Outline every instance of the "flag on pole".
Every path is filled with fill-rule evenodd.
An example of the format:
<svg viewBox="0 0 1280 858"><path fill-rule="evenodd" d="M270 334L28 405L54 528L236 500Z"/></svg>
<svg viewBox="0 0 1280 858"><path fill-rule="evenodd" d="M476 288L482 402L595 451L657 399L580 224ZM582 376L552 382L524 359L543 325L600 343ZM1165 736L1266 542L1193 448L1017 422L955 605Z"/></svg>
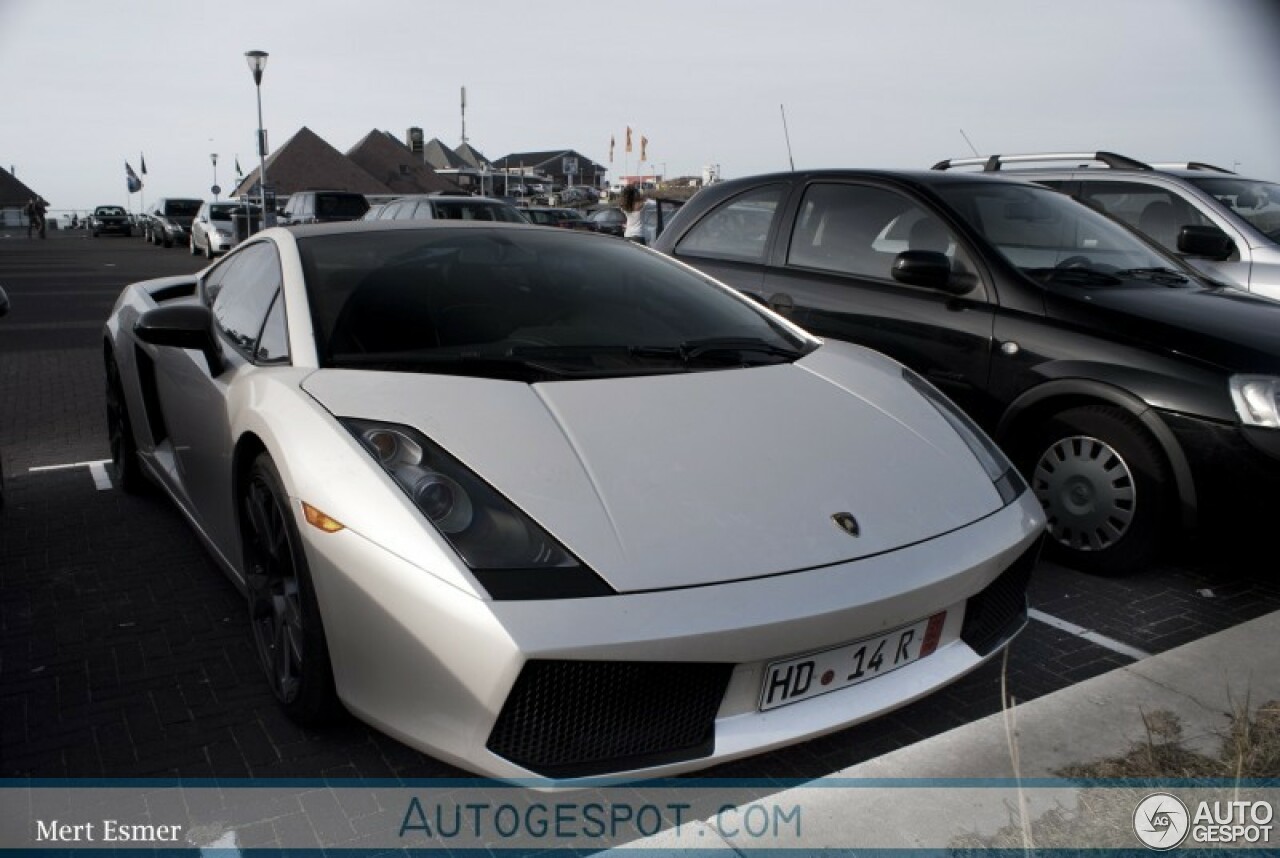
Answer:
<svg viewBox="0 0 1280 858"><path fill-rule="evenodd" d="M127 189L130 194L138 192L142 189L142 182L130 165L126 161L126 175Z"/></svg>
<svg viewBox="0 0 1280 858"><path fill-rule="evenodd" d="M609 162L613 163L614 159L615 141L615 136L611 135L609 151Z"/></svg>
<svg viewBox="0 0 1280 858"><path fill-rule="evenodd" d="M237 176L239 177L243 176L243 172L240 165L238 161L238 154L235 157L235 168Z"/></svg>
<svg viewBox="0 0 1280 858"><path fill-rule="evenodd" d="M625 145L625 152L630 154L633 150L632 137L632 130L630 126L626 126Z"/></svg>
<svg viewBox="0 0 1280 858"><path fill-rule="evenodd" d="M147 175L147 169L144 156L140 153L140 168L143 175Z"/></svg>
<svg viewBox="0 0 1280 858"><path fill-rule="evenodd" d="M642 135L640 138L640 153L639 160L642 162L647 160L646 152L647 146L647 137Z"/></svg>

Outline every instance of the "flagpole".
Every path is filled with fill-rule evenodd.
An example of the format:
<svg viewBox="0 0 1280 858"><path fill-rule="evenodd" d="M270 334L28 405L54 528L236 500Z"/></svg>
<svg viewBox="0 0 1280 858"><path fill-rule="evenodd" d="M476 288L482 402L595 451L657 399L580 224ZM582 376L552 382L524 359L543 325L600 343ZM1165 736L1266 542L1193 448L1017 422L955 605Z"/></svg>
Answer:
<svg viewBox="0 0 1280 858"><path fill-rule="evenodd" d="M145 214L145 181L140 179L140 212ZM145 161L141 152L140 153L140 169L145 176Z"/></svg>

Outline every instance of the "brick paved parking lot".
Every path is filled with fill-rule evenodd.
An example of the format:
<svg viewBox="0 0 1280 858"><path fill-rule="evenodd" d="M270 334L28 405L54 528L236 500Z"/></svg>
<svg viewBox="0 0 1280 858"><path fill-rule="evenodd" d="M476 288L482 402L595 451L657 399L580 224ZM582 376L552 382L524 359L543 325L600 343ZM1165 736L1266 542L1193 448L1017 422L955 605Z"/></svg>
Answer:
<svg viewBox="0 0 1280 858"><path fill-rule="evenodd" d="M89 239L84 232L54 233L43 243L0 232L0 282L11 295L12 313L0 321L0 451L6 476L6 506L0 513L0 776L367 777L453 777L461 773L351 720L320 731L300 730L280 715L253 659L242 598L211 562L176 509L158 494L134 498L112 489L100 463L108 457L105 432L100 327L121 287L132 280L196 270L202 263L178 248L163 250L134 239ZM1035 618L1009 652L1007 683L1013 697L1028 700L1133 661L1134 651L1159 652L1280 607L1275 560L1244 527L1233 533L1215 533L1182 550L1173 561L1122 580L1098 579L1042 562L1031 585ZM833 771L998 710L1002 666L997 662L938 694L876 721L799 746L720 767L708 774L771 778L814 777ZM1242 506L1263 502L1243 494Z"/></svg>

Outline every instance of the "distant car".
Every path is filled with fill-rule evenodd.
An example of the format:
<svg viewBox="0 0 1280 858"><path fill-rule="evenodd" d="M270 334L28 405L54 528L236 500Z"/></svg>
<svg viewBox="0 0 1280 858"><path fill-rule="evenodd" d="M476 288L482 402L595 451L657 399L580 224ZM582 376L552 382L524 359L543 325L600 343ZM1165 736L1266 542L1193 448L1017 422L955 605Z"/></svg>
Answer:
<svg viewBox="0 0 1280 858"><path fill-rule="evenodd" d="M373 203L360 219L363 221L370 221L377 220L382 210L386 207L387 203Z"/></svg>
<svg viewBox="0 0 1280 858"><path fill-rule="evenodd" d="M279 225L283 226L360 220L371 207L365 195L353 192L328 190L296 191L289 198L279 220Z"/></svg>
<svg viewBox="0 0 1280 858"><path fill-rule="evenodd" d="M565 228L593 231L590 223L579 210L568 208L530 206L519 210L532 224L555 226Z"/></svg>
<svg viewBox="0 0 1280 858"><path fill-rule="evenodd" d="M378 221L397 220L450 220L525 223L529 222L514 205L499 199L454 193L431 193L400 197L388 203L378 216Z"/></svg>
<svg viewBox="0 0 1280 858"><path fill-rule="evenodd" d="M1280 303L1216 285L1122 224L1067 196L1026 180L936 171L819 170L767 175L722 182L701 191L676 216L654 248L734 286L823 338L848 340L893 356L941 388L996 438L1019 466L1046 510L1052 549L1072 566L1114 576L1145 571L1158 551L1173 544L1173 535L1225 515L1242 522L1253 505L1240 499L1273 497L1280 486Z"/></svg>
<svg viewBox="0 0 1280 858"><path fill-rule="evenodd" d="M148 217L145 236L150 243L170 248L176 243L185 245L189 243L191 225L198 211L203 204L203 200L192 198L159 198L148 207Z"/></svg>
<svg viewBox="0 0 1280 858"><path fill-rule="evenodd" d="M933 386L883 355L845 343L817 340L759 304L649 250L596 236L496 222L376 222L265 229L200 273L132 284L123 291L104 328L105 390L113 471L124 491L149 478L165 489L244 597L251 651L282 710L294 720L313 724L345 708L399 740L488 776L511 779L670 775L818 736L910 703L996 658L1027 621L1026 593L1044 526L1043 513L1009 461ZM119 535L145 551L149 537L140 527Z"/></svg>
<svg viewBox="0 0 1280 858"><path fill-rule="evenodd" d="M235 201L204 203L193 221L190 238L190 251L193 256L203 254L208 260L231 249L237 242L236 215L245 219L241 239L256 231L260 225L260 205Z"/></svg>
<svg viewBox="0 0 1280 858"><path fill-rule="evenodd" d="M1007 155L952 159L933 165L936 170L981 166L986 173L1038 182L1069 194L1117 218L1214 279L1272 299L1280 299L1280 184L1246 178L1226 169L1199 162L1171 164L1147 164L1114 152Z"/></svg>
<svg viewBox="0 0 1280 858"><path fill-rule="evenodd" d="M106 205L96 207L88 219L88 228L93 238L105 234L112 234L123 235L127 237L132 235L132 227L129 215L124 208L117 206Z"/></svg>

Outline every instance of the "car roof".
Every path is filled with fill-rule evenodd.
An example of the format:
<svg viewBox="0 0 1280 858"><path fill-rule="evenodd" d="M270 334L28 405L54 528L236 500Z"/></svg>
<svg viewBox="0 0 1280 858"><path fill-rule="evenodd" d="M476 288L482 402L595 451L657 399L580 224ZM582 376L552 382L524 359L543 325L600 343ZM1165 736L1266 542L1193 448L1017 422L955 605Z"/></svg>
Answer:
<svg viewBox="0 0 1280 858"><path fill-rule="evenodd" d="M276 228L290 233L299 238L338 234L393 231L465 229L466 230L515 230L538 229L535 225L520 223L495 221L429 220L414 220L343 221L319 224L296 225Z"/></svg>

